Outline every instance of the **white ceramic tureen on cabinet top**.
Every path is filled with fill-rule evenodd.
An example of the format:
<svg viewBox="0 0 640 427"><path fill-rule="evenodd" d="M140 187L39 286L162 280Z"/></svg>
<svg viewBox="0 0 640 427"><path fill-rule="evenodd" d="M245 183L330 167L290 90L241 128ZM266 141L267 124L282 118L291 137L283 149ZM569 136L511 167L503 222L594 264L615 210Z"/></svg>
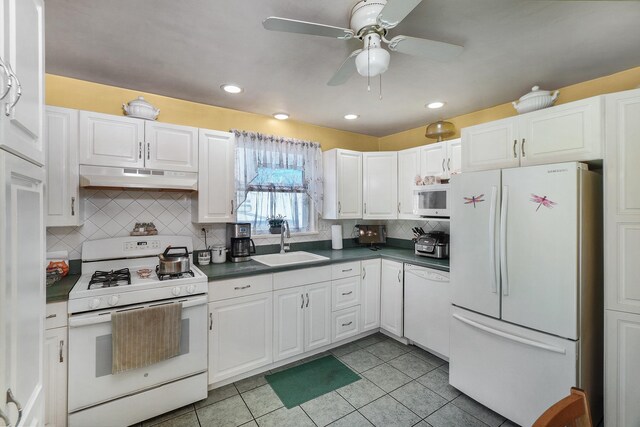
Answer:
<svg viewBox="0 0 640 427"><path fill-rule="evenodd" d="M156 120L159 114L160 110L155 108L155 107L144 99L145 98L141 96L136 99L128 102L128 104L123 104L123 109L126 115L133 117L150 120Z"/></svg>
<svg viewBox="0 0 640 427"><path fill-rule="evenodd" d="M534 86L531 92L524 95L517 101L511 102L520 115L521 114L545 108L550 107L556 101L559 94L559 90L554 91L540 90L539 86Z"/></svg>

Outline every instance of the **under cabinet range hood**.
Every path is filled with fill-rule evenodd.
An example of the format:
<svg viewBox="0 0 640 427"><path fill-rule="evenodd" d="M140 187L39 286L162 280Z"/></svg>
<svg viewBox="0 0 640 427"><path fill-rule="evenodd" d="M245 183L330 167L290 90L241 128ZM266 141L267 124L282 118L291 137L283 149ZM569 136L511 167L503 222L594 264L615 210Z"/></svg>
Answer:
<svg viewBox="0 0 640 427"><path fill-rule="evenodd" d="M197 191L198 174L194 172L186 172L132 168L113 167L80 165L80 187L85 188L126 188L191 191Z"/></svg>

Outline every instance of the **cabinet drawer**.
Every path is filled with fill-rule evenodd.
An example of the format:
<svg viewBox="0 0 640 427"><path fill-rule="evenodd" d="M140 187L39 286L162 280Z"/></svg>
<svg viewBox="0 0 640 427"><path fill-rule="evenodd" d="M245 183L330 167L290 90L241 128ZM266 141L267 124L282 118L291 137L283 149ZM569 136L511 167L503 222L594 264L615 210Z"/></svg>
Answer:
<svg viewBox="0 0 640 427"><path fill-rule="evenodd" d="M336 342L358 334L360 330L360 306L352 307L332 313L332 342Z"/></svg>
<svg viewBox="0 0 640 427"><path fill-rule="evenodd" d="M215 301L260 293L265 292L269 292L273 290L273 278L271 274L264 275L250 276L234 279L218 281L213 281L209 282L209 301Z"/></svg>
<svg viewBox="0 0 640 427"><path fill-rule="evenodd" d="M360 276L358 276L332 281L332 311L337 311L342 309L360 304Z"/></svg>
<svg viewBox="0 0 640 427"><path fill-rule="evenodd" d="M67 321L68 317L67 312L67 302L57 302L55 303L46 304L45 329L50 329L67 326Z"/></svg>
<svg viewBox="0 0 640 427"><path fill-rule="evenodd" d="M360 261L353 262L337 264L332 265L332 273L331 278L334 280L349 277L355 276L359 276L361 272L360 265Z"/></svg>
<svg viewBox="0 0 640 427"><path fill-rule="evenodd" d="M306 268L283 272L275 273L273 275L274 290L284 289L304 285L329 281L331 280L331 266L318 267Z"/></svg>

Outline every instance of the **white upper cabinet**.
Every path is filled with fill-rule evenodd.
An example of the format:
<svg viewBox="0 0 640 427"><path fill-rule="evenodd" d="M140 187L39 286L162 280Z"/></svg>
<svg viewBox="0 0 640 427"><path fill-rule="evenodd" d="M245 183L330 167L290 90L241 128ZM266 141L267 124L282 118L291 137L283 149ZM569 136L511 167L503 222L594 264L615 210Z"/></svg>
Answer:
<svg viewBox="0 0 640 427"><path fill-rule="evenodd" d="M461 129L462 151L462 171L466 172L484 170L514 167L519 166L519 151L516 118L508 118Z"/></svg>
<svg viewBox="0 0 640 427"><path fill-rule="evenodd" d="M77 226L83 223L79 193L78 134L78 110L47 106L45 112L45 125L44 138L46 146L47 161L46 210L46 226Z"/></svg>
<svg viewBox="0 0 640 427"><path fill-rule="evenodd" d="M145 159L144 152L144 134L145 120L85 111L80 111L80 164L86 165L143 168Z"/></svg>
<svg viewBox="0 0 640 427"><path fill-rule="evenodd" d="M448 146L447 153L448 158L446 163L448 176L451 177L451 175L458 174L462 172L462 141L460 137L456 139L446 141Z"/></svg>
<svg viewBox="0 0 640 427"><path fill-rule="evenodd" d="M447 163L448 157L446 140L445 142L435 143L420 147L421 176L437 176L443 178L447 178Z"/></svg>
<svg viewBox="0 0 640 427"><path fill-rule="evenodd" d="M357 219L362 218L362 153L349 150L334 149L323 152L324 187L323 219Z"/></svg>
<svg viewBox="0 0 640 427"><path fill-rule="evenodd" d="M192 221L196 223L234 222L236 215L235 186L235 134L213 130L199 129L199 155L198 192L192 196Z"/></svg>
<svg viewBox="0 0 640 427"><path fill-rule="evenodd" d="M183 126L152 121L145 121L145 167L151 169L156 169L189 172L198 172L198 129L193 127Z"/></svg>
<svg viewBox="0 0 640 427"><path fill-rule="evenodd" d="M3 0L0 15L3 21L0 31L0 51L2 74L2 87L0 87L0 96L5 95L0 104L0 147L39 165L43 165L45 160L43 140L44 58L43 31L44 17L43 0Z"/></svg>
<svg viewBox="0 0 640 427"><path fill-rule="evenodd" d="M421 148L414 148L405 150L398 151L398 186L397 190L398 204L398 219L416 219L420 217L413 214L413 187L415 184L415 177L421 175L420 160Z"/></svg>
<svg viewBox="0 0 640 427"><path fill-rule="evenodd" d="M462 129L462 171L485 170L570 161L589 161L603 158L603 96L597 96L532 112L517 116L469 127Z"/></svg>
<svg viewBox="0 0 640 427"><path fill-rule="evenodd" d="M397 193L397 181L398 177L397 170L398 165L397 160L397 152L365 152L363 155L363 219L396 219L398 216Z"/></svg>

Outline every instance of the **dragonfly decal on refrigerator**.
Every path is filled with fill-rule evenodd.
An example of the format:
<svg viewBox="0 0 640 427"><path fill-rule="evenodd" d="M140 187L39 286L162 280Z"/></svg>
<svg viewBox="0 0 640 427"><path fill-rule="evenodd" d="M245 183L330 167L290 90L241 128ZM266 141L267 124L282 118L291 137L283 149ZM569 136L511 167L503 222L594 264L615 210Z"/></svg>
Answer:
<svg viewBox="0 0 640 427"><path fill-rule="evenodd" d="M530 200L533 202L538 204L536 211L540 210L541 205L547 208L553 208L554 205L557 205L557 203L552 201L547 198L547 196L539 196L535 194L532 193L531 196Z"/></svg>
<svg viewBox="0 0 640 427"><path fill-rule="evenodd" d="M475 208L477 203L484 202L485 200L483 199L484 195L485 194L481 194L478 196L464 197L465 202L463 203L466 204L473 204L474 209Z"/></svg>

